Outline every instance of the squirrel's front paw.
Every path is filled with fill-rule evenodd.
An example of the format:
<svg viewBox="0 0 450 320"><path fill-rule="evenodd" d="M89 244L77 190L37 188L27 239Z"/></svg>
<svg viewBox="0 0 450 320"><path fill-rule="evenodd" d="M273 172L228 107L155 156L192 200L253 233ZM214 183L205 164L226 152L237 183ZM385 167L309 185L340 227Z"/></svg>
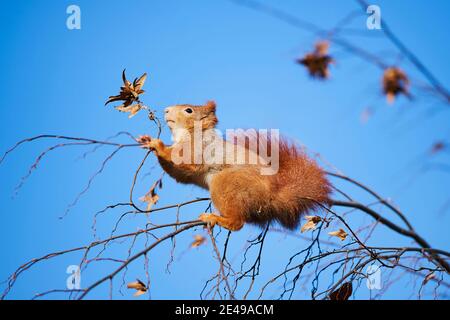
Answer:
<svg viewBox="0 0 450 320"><path fill-rule="evenodd" d="M163 145L162 141L159 139L152 139L150 136L146 135L141 135L137 140L138 143L141 144L143 148L146 148L152 150L156 150Z"/></svg>
<svg viewBox="0 0 450 320"><path fill-rule="evenodd" d="M138 143L142 145L142 147L147 148L149 144L152 140L152 138L150 136L146 135L143 135L139 136L136 140Z"/></svg>

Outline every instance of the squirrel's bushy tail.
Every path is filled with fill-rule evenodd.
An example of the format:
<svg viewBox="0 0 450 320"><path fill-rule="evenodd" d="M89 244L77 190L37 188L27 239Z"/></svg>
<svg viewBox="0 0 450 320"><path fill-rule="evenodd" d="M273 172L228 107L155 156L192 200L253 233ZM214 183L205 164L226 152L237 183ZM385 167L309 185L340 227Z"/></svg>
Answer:
<svg viewBox="0 0 450 320"><path fill-rule="evenodd" d="M301 215L310 211L321 208L321 205L325 206L329 206L330 202L331 185L326 178L323 170L318 166L314 160L309 158L304 151L294 144L281 139L279 146L279 169L277 174L271 176L272 182L272 195L273 199L272 203L273 217L286 228L293 229L297 227L300 221Z"/></svg>

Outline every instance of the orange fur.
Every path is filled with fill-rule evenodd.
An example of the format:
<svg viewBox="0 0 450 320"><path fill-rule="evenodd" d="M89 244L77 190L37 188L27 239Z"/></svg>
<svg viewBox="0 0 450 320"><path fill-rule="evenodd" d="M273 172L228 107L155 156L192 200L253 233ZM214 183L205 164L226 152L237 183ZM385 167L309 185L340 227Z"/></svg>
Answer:
<svg viewBox="0 0 450 320"><path fill-rule="evenodd" d="M239 164L175 164L172 159L173 147L189 138L185 135L180 135L172 146L166 146L161 140L144 137L142 141L146 147L154 150L163 169L179 182L194 184L209 190L213 204L220 215L212 214L201 214L200 219L213 225L217 224L234 231L241 229L246 222L262 225L275 220L288 229L293 229L298 226L302 214L316 209L322 205L328 206L331 186L320 167L294 144L281 140L279 144L279 171L273 175L261 175L260 171L261 165ZM187 135L192 135L194 120L202 120L202 129L206 134L213 129L217 123L215 112L216 106L214 102L209 102L204 106L178 105L166 109L166 120L174 135L180 128L187 129Z"/></svg>

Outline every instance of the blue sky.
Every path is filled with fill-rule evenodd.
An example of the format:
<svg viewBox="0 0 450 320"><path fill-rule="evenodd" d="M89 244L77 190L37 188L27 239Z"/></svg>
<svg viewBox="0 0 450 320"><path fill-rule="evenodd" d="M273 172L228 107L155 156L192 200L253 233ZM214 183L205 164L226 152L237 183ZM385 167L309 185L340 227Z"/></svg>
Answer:
<svg viewBox="0 0 450 320"><path fill-rule="evenodd" d="M401 98L390 107L380 93L381 70L332 45L330 51L338 63L331 67L331 78L328 82L313 81L294 60L309 50L318 38L273 18L226 1L46 1L2 1L0 32L0 106L0 150L5 150L19 139L43 133L104 139L120 131L128 131L135 135L156 133L142 113L132 119L103 104L108 96L116 93L120 84L120 73L125 67L130 78L149 72L144 101L160 113L165 106L181 103L199 104L214 98L218 106L219 128L279 128L283 134L296 139L348 175L365 183L394 201L407 215L419 233L437 248L448 249L450 213L440 210L448 199L448 172L431 171L417 177L417 171L429 159L424 155L435 140L449 139L449 111L428 117L427 111L446 107L420 94L413 104ZM111 150L104 148L82 160L77 159L86 150L81 147L55 151L45 158L14 199L14 188L39 153L53 142L47 141L22 146L0 166L1 209L0 238L3 255L0 271L0 278L4 279L18 266L28 260L46 253L85 244L92 240L91 228L94 213L109 204L127 200L133 174L144 154L141 149L123 150L108 165L76 207L62 220L58 219ZM450 48L447 38L449 1L432 1L375 1L381 8L383 17L403 41L445 85L450 84L448 59ZM152 298L197 298L205 281L216 271L210 244L195 250L187 250L193 234L204 232L199 229L179 238L170 274L165 272L170 244L161 246L151 255ZM72 255L39 265L21 277L9 298L31 298L36 292L65 287L66 267L79 261L81 255ZM354 1L287 1L268 1L273 5L326 28L331 28L350 12L359 9ZM268 279L283 267L289 252L306 246L306 242L274 236L269 238L262 277ZM390 63L396 62L395 49L376 31L368 31L365 26L365 15L353 19L350 27L360 30L366 36L349 36L350 40L377 54ZM195 187L178 185L166 177L159 205L171 204L207 194ZM81 7L81 30L68 30L66 9L71 3ZM152 174L139 181L136 197L143 195L160 173L160 168L151 169L153 158L145 170ZM115 211L99 218L98 231L101 236L107 236L121 212ZM87 285L114 265L103 263L83 273L82 284ZM249 237L259 232L249 225L233 238L236 255ZM123 222L117 232L134 231L146 222L146 217L137 216ZM141 260L128 270L125 281L145 277ZM182 220L193 220L206 206L196 205L181 211ZM157 222L173 222L177 213L173 210L150 216ZM418 84L425 81L408 62L402 60L401 65ZM385 293L388 298L408 297L400 284ZM369 106L376 111L366 124L361 123L360 115ZM104 285L88 297L107 298L108 287ZM126 255L126 245L110 249L110 256ZM374 243L389 243L382 232L373 238ZM123 297L116 291L113 298L131 298L125 288ZM361 298L368 298L368 289L361 288ZM293 297L308 298L300 289ZM169 135L166 129L162 137L169 143ZM122 282L119 278L113 287L117 289Z"/></svg>

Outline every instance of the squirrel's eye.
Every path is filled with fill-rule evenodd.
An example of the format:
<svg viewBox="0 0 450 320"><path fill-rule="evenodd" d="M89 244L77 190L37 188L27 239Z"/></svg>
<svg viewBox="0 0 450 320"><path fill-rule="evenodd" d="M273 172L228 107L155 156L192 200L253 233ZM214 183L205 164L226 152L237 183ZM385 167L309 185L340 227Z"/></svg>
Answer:
<svg viewBox="0 0 450 320"><path fill-rule="evenodd" d="M188 109L185 109L185 113L186 112L190 114L194 111L190 108L186 108Z"/></svg>

